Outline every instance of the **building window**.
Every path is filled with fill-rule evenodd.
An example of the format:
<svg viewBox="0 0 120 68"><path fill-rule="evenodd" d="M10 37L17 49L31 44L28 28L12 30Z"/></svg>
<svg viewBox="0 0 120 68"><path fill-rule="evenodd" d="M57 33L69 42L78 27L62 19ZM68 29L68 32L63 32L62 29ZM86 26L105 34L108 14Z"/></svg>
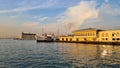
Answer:
<svg viewBox="0 0 120 68"><path fill-rule="evenodd" d="M62 38L62 41L64 41L64 38Z"/></svg>
<svg viewBox="0 0 120 68"><path fill-rule="evenodd" d="M87 36L87 33L85 33L85 36Z"/></svg>
<svg viewBox="0 0 120 68"><path fill-rule="evenodd" d="M86 38L83 39L86 40Z"/></svg>
<svg viewBox="0 0 120 68"><path fill-rule="evenodd" d="M112 36L115 36L115 33L113 33Z"/></svg>
<svg viewBox="0 0 120 68"><path fill-rule="evenodd" d="M79 38L76 38L76 41L79 41Z"/></svg>
<svg viewBox="0 0 120 68"><path fill-rule="evenodd" d="M104 40L104 38L101 39Z"/></svg>
<svg viewBox="0 0 120 68"><path fill-rule="evenodd" d="M120 34L117 32L116 36L120 36Z"/></svg>
<svg viewBox="0 0 120 68"><path fill-rule="evenodd" d="M70 38L70 41L72 41L72 38Z"/></svg>
<svg viewBox="0 0 120 68"><path fill-rule="evenodd" d="M89 36L90 36L89 32L88 35Z"/></svg>
<svg viewBox="0 0 120 68"><path fill-rule="evenodd" d="M108 33L106 33L106 37L108 37Z"/></svg>
<svg viewBox="0 0 120 68"><path fill-rule="evenodd" d="M68 41L68 38L66 38L66 41Z"/></svg>
<svg viewBox="0 0 120 68"><path fill-rule="evenodd" d="M93 38L94 42L96 39L97 38Z"/></svg>
<svg viewBox="0 0 120 68"><path fill-rule="evenodd" d="M80 35L81 37L81 32Z"/></svg>
<svg viewBox="0 0 120 68"><path fill-rule="evenodd" d="M115 40L115 38L111 39L114 40Z"/></svg>
<svg viewBox="0 0 120 68"><path fill-rule="evenodd" d="M117 40L120 40L118 37Z"/></svg>
<svg viewBox="0 0 120 68"><path fill-rule="evenodd" d="M95 33L93 33L93 36L95 36Z"/></svg>
<svg viewBox="0 0 120 68"><path fill-rule="evenodd" d="M81 35L82 36L83 36L82 32Z"/></svg>
<svg viewBox="0 0 120 68"><path fill-rule="evenodd" d="M90 36L92 36L92 33L90 33Z"/></svg>
<svg viewBox="0 0 120 68"><path fill-rule="evenodd" d="M102 37L104 37L104 33L102 33Z"/></svg>

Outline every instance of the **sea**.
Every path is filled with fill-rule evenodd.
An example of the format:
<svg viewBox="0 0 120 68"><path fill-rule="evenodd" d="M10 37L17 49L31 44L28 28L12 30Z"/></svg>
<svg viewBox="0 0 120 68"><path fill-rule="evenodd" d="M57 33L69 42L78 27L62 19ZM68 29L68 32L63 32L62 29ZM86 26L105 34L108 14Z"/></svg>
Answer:
<svg viewBox="0 0 120 68"><path fill-rule="evenodd" d="M37 43L36 41L32 40L22 40L4 39L0 39L0 68L120 68L120 45L108 45L92 44L88 44L74 43L50 42L52 43L43 42Z"/></svg>

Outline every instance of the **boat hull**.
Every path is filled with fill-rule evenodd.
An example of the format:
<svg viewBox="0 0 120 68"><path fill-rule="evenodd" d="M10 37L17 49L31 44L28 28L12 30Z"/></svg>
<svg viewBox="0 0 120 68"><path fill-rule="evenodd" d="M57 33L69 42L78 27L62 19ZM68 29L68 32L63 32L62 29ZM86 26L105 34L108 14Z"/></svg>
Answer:
<svg viewBox="0 0 120 68"><path fill-rule="evenodd" d="M55 42L52 40L37 40L37 42Z"/></svg>

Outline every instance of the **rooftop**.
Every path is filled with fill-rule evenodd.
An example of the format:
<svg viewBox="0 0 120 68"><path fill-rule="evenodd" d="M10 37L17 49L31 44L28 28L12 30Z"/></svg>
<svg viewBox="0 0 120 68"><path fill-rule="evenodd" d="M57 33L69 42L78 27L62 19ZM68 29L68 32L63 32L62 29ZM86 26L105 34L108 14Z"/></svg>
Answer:
<svg viewBox="0 0 120 68"><path fill-rule="evenodd" d="M86 30L92 30L103 31L102 29L92 28L85 28L87 29L83 29L72 31L74 32Z"/></svg>
<svg viewBox="0 0 120 68"><path fill-rule="evenodd" d="M33 33L24 33L22 32L23 35L37 35Z"/></svg>

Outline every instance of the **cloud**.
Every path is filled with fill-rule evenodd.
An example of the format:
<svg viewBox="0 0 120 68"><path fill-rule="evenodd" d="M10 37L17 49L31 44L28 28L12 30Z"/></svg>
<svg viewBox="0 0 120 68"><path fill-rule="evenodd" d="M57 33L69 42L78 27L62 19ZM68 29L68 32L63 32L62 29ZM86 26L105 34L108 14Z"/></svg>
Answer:
<svg viewBox="0 0 120 68"><path fill-rule="evenodd" d="M98 10L96 8L96 2L94 1L81 1L78 5L68 8L64 13L65 18L64 16L63 20L60 20L64 23L62 24L66 24L65 25L68 29L72 31L80 28L80 27L87 19L91 19L99 17L98 16ZM63 18L63 15L62 16Z"/></svg>
<svg viewBox="0 0 120 68"><path fill-rule="evenodd" d="M81 27L82 28L89 28L90 27L102 29L117 29L120 27L116 25L120 25L119 23L120 19L120 8L108 3L106 3L104 2L98 9L97 7L98 13L98 17L94 19L89 19L84 22Z"/></svg>
<svg viewBox="0 0 120 68"><path fill-rule="evenodd" d="M48 19L48 17L43 17L39 18L39 20L40 22L44 21Z"/></svg>
<svg viewBox="0 0 120 68"><path fill-rule="evenodd" d="M52 0L48 0L48 1L41 4L36 4L32 5L32 4L28 6L27 7L28 2L26 3L22 6L16 8L10 9L6 10L8 9L4 10L0 10L0 14L9 13L18 12L29 11L29 10L42 9L47 8L55 5L53 4L57 2L55 1L53 2ZM25 4L26 4L26 5L25 6Z"/></svg>
<svg viewBox="0 0 120 68"><path fill-rule="evenodd" d="M46 8L44 7L40 5L40 6L28 7L21 7L13 9L7 10L0 10L0 14L4 13L8 13L19 12L27 11L36 9L40 8L38 9Z"/></svg>
<svg viewBox="0 0 120 68"><path fill-rule="evenodd" d="M112 28L116 28L115 25L111 25L115 23L116 24L118 24L120 20L120 8L113 5L114 4L107 3L105 3L110 1L108 0L107 0L100 5L102 6L97 7L97 1L83 1L85 0L82 1L77 5L70 7L58 17L58 21L62 26L63 24L63 28L67 31L68 31L68 33L81 28L92 28L90 27L97 28L102 28L100 29L104 28L102 27L110 29ZM109 27L110 25L112 27ZM109 26L107 26L108 24Z"/></svg>
<svg viewBox="0 0 120 68"><path fill-rule="evenodd" d="M29 0L24 0L20 1L16 1L12 6L9 4L9 2L8 0L7 6L9 6L11 7L6 7L6 6L2 8L4 8L4 10L0 8L1 10L0 9L0 14L11 13L17 12L21 12L33 10L38 9L44 9L48 8L52 9L65 8L75 5L78 1L79 3L79 0L72 1L66 0L65 1L61 0L35 0L37 1ZM13 2L11 1L10 1L11 4Z"/></svg>
<svg viewBox="0 0 120 68"><path fill-rule="evenodd" d="M97 10L99 10L99 14L104 15L104 14L107 15L114 15L112 16L120 15L120 8L118 7L119 8L112 6L114 5L109 4L105 4L105 3Z"/></svg>
<svg viewBox="0 0 120 68"><path fill-rule="evenodd" d="M106 3L110 2L108 1L110 0L105 0Z"/></svg>

